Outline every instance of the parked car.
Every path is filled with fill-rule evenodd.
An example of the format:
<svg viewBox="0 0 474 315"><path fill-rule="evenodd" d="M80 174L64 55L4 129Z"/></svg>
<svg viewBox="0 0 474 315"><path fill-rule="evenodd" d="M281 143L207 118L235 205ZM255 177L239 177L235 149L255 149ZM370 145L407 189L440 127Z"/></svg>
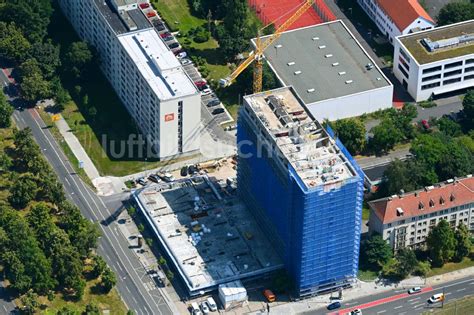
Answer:
<svg viewBox="0 0 474 315"><path fill-rule="evenodd" d="M362 313L361 309L355 309L351 311L350 314L351 315L362 315Z"/></svg>
<svg viewBox="0 0 474 315"><path fill-rule="evenodd" d="M202 315L202 313L197 303L196 304L195 302L191 304L191 311L192 315Z"/></svg>
<svg viewBox="0 0 474 315"><path fill-rule="evenodd" d="M207 87L203 89L202 88L201 95L209 95L213 92L212 91L209 87Z"/></svg>
<svg viewBox="0 0 474 315"><path fill-rule="evenodd" d="M166 41L170 41L176 39L172 36L167 36L169 37L164 37L163 39L166 43Z"/></svg>
<svg viewBox="0 0 474 315"><path fill-rule="evenodd" d="M157 183L161 182L161 178L157 175L156 174L152 174L147 178L156 183Z"/></svg>
<svg viewBox="0 0 474 315"><path fill-rule="evenodd" d="M193 175L197 173L198 173L198 168L194 165L189 165L188 168L188 173L189 175Z"/></svg>
<svg viewBox="0 0 474 315"><path fill-rule="evenodd" d="M148 18L151 18L156 16L156 12L155 11L151 11L146 14Z"/></svg>
<svg viewBox="0 0 474 315"><path fill-rule="evenodd" d="M215 115L219 114L224 113L224 109L222 108L217 108L213 110L212 113L214 115Z"/></svg>
<svg viewBox="0 0 474 315"><path fill-rule="evenodd" d="M161 33L160 36L162 38L168 37L173 35L169 32L163 32L165 33Z"/></svg>
<svg viewBox="0 0 474 315"><path fill-rule="evenodd" d="M202 309L203 314L207 314L209 313L209 309L206 302L201 302L200 305L201 311Z"/></svg>
<svg viewBox="0 0 474 315"><path fill-rule="evenodd" d="M430 297L427 302L431 304L439 302L444 300L444 298L445 298L443 293L440 293L436 294Z"/></svg>
<svg viewBox="0 0 474 315"><path fill-rule="evenodd" d="M213 298L212 297L208 297L206 301L210 310L210 311L214 312L217 311L217 305Z"/></svg>
<svg viewBox="0 0 474 315"><path fill-rule="evenodd" d="M408 290L408 294L415 294L421 292L421 287L414 287Z"/></svg>
<svg viewBox="0 0 474 315"><path fill-rule="evenodd" d="M188 166L183 166L180 171L180 175L184 177L188 175Z"/></svg>
<svg viewBox="0 0 474 315"><path fill-rule="evenodd" d="M266 288L263 292L263 294L268 302L270 302L270 303L275 301L276 300L276 296L275 295L271 290L267 289Z"/></svg>
<svg viewBox="0 0 474 315"><path fill-rule="evenodd" d="M425 130L431 129L430 128L430 126L427 120L423 119L421 122L422 125Z"/></svg>
<svg viewBox="0 0 474 315"><path fill-rule="evenodd" d="M148 3L140 3L139 6L141 9L145 9L150 7L150 4Z"/></svg>
<svg viewBox="0 0 474 315"><path fill-rule="evenodd" d="M162 24L156 24L158 25L154 25L155 29L158 31L162 31L166 29L164 25Z"/></svg>
<svg viewBox="0 0 474 315"><path fill-rule="evenodd" d="M183 52L178 53L176 56L179 60L180 59L187 57L187 53L183 51Z"/></svg>
<svg viewBox="0 0 474 315"><path fill-rule="evenodd" d="M185 65L192 64L192 61L186 58L182 58L180 61L182 65Z"/></svg>
<svg viewBox="0 0 474 315"><path fill-rule="evenodd" d="M337 302L334 302L328 305L327 308L328 310L332 310L337 309L341 307L341 303L339 301L335 301Z"/></svg>
<svg viewBox="0 0 474 315"><path fill-rule="evenodd" d="M177 48L180 47L179 43L175 42L171 42L173 43L168 43L168 47L171 49Z"/></svg>
<svg viewBox="0 0 474 315"><path fill-rule="evenodd" d="M167 173L161 173L157 175L161 177L160 178L166 182L170 182L175 180L175 178L171 173L165 172Z"/></svg>
<svg viewBox="0 0 474 315"><path fill-rule="evenodd" d="M210 100L209 100L207 104L206 105L207 107L211 107L216 106L222 103L221 102L219 99L215 98L214 98Z"/></svg>
<svg viewBox="0 0 474 315"><path fill-rule="evenodd" d="M148 185L147 184L147 180L143 177L139 178L138 178L136 182L141 185L144 186Z"/></svg>

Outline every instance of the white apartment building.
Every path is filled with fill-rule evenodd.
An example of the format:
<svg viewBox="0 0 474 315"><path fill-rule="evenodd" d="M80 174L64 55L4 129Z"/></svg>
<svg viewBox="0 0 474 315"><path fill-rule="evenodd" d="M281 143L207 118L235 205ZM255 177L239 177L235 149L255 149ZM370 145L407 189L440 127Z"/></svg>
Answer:
<svg viewBox="0 0 474 315"><path fill-rule="evenodd" d="M191 80L184 71L180 63L154 29L137 4L145 1L127 0L59 0L61 8L81 38L96 47L100 57L102 70L149 144L160 159L168 159L179 155L192 153L199 150L199 135L201 127L201 101L200 94Z"/></svg>
<svg viewBox="0 0 474 315"><path fill-rule="evenodd" d="M393 73L417 102L429 99L432 96L467 88L474 87L474 20L471 20L416 33L397 37L394 44L394 56Z"/></svg>
<svg viewBox="0 0 474 315"><path fill-rule="evenodd" d="M423 247L429 232L441 220L446 220L452 227L456 227L463 223L473 234L474 230L474 177L470 175L461 179L452 179L442 183L427 187L423 190L393 196L369 202L370 211L369 226L369 233L378 233L389 243L394 250L407 247L414 248Z"/></svg>
<svg viewBox="0 0 474 315"><path fill-rule="evenodd" d="M418 2L417 0L356 0L361 7L374 22L382 33L393 44L396 36L413 33L419 31L433 28L436 24L433 20Z"/></svg>

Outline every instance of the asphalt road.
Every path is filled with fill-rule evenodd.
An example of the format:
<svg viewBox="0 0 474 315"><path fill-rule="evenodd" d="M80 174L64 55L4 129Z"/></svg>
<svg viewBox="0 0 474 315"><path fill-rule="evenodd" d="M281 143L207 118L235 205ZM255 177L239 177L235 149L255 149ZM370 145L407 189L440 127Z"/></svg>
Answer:
<svg viewBox="0 0 474 315"><path fill-rule="evenodd" d="M467 296L474 295L474 277L471 276L454 281L431 287L424 287L422 293L409 295L405 289L394 290L376 295L373 295L346 302L343 301L340 309L330 312L324 308L310 312L304 314L347 314L352 310L357 308L361 309L364 315L381 314L390 315L394 314L405 315L420 314L435 308L441 308L442 303L428 304L427 301L433 294L444 292L446 297L445 303L449 303Z"/></svg>
<svg viewBox="0 0 474 315"><path fill-rule="evenodd" d="M128 247L128 242L118 230L117 224L113 218L113 213L107 208L103 202L90 188L86 186L75 172L71 165L50 132L41 119L35 109L26 109L21 111L15 111L13 116L19 128L31 127L33 135L47 159L53 167L64 187L68 198L80 208L84 216L94 222L100 222L100 228L102 235L99 242L98 252L107 262L116 273L118 281L117 288L122 298L129 308L134 310L136 314L171 314L172 312L158 289L145 285L149 277L134 254Z"/></svg>

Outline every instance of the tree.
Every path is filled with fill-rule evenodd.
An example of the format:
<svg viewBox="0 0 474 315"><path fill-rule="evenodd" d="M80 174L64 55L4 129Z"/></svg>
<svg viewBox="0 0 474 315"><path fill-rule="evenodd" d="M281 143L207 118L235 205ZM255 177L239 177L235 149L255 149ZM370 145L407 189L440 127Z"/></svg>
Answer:
<svg viewBox="0 0 474 315"><path fill-rule="evenodd" d="M407 192L417 189L426 185L431 185L432 183L427 176L426 178L427 172L423 165L414 160L409 160L403 161L396 159L392 161L384 172L381 183L379 187L378 194L381 197L397 194L399 194L402 190Z"/></svg>
<svg viewBox="0 0 474 315"><path fill-rule="evenodd" d="M65 306L64 307L57 311L56 314L57 315L80 315L80 313L71 307Z"/></svg>
<svg viewBox="0 0 474 315"><path fill-rule="evenodd" d="M453 257L455 253L456 240L453 231L446 220L442 220L430 231L426 240L429 253L431 259L434 266L441 267Z"/></svg>
<svg viewBox="0 0 474 315"><path fill-rule="evenodd" d="M441 156L437 164L437 172L440 179L443 180L455 177L464 176L470 174L474 171L474 155L465 148L453 141L450 141L446 146L446 153Z"/></svg>
<svg viewBox="0 0 474 315"><path fill-rule="evenodd" d="M29 176L21 176L16 180L10 188L10 192L9 201L12 206L18 209L21 209L27 206L28 203L35 198L38 188L36 182Z"/></svg>
<svg viewBox="0 0 474 315"><path fill-rule="evenodd" d="M59 66L61 65L60 54L60 50L59 46L52 43L51 39L46 40L48 41L42 42L35 42L32 46L31 50L31 54L38 62L42 72L43 76L48 79L51 79Z"/></svg>
<svg viewBox="0 0 474 315"><path fill-rule="evenodd" d="M65 62L68 66L68 70L77 78L81 76L83 71L93 59L93 55L87 43L83 41L73 42L69 47L65 55Z"/></svg>
<svg viewBox="0 0 474 315"><path fill-rule="evenodd" d="M31 76L38 75L42 75L42 72L38 61L34 58L29 58L22 63L21 64L18 69L19 71L20 82L23 82L23 79Z"/></svg>
<svg viewBox="0 0 474 315"><path fill-rule="evenodd" d="M456 261L460 261L465 257L467 257L470 253L471 248L472 244L471 243L470 234L468 229L467 226L462 223L457 227L457 228L454 234L454 235L456 242L455 252L454 257Z"/></svg>
<svg viewBox="0 0 474 315"><path fill-rule="evenodd" d="M462 135L461 126L457 123L450 119L446 117L443 117L437 120L438 129L445 135L451 137L457 137Z"/></svg>
<svg viewBox="0 0 474 315"><path fill-rule="evenodd" d="M101 285L104 291L104 292L108 293L116 284L117 280L115 275L112 270L108 267L107 267L102 274L101 279Z"/></svg>
<svg viewBox="0 0 474 315"><path fill-rule="evenodd" d="M431 266L429 262L428 261L422 262L424 261L419 261L413 273L421 277L426 278L426 277L431 269Z"/></svg>
<svg viewBox="0 0 474 315"><path fill-rule="evenodd" d="M88 113L92 120L93 121L95 121L95 118L97 114L97 109L93 106L89 108Z"/></svg>
<svg viewBox="0 0 474 315"><path fill-rule="evenodd" d="M403 135L399 129L395 126L394 122L390 119L384 119L380 124L372 128L373 137L369 141L370 146L374 151L378 153L387 152L393 148L395 144L402 140Z"/></svg>
<svg viewBox="0 0 474 315"><path fill-rule="evenodd" d="M378 234L373 234L375 235L370 236L367 240L362 243L361 254L364 261L370 268L377 269L384 265L393 257L393 253L391 248L387 242Z"/></svg>
<svg viewBox="0 0 474 315"><path fill-rule="evenodd" d="M410 275L415 269L418 265L418 261L415 254L412 249L404 248L397 251L396 258L398 262L398 274L399 278L403 279Z"/></svg>
<svg viewBox="0 0 474 315"><path fill-rule="evenodd" d="M440 26L452 24L459 22L466 21L474 18L474 6L472 3L458 2L452 2L454 3L449 3L442 8L439 13L437 17L438 25Z"/></svg>
<svg viewBox="0 0 474 315"><path fill-rule="evenodd" d="M32 102L49 97L51 93L50 86L49 82L43 78L41 74L36 73L32 75L24 78L21 84L22 95L25 99Z"/></svg>
<svg viewBox="0 0 474 315"><path fill-rule="evenodd" d="M38 178L39 185L39 197L44 200L48 201L56 205L60 204L65 200L65 196L63 188L61 183L57 179L48 166L48 170L51 173L44 174Z"/></svg>
<svg viewBox="0 0 474 315"><path fill-rule="evenodd" d="M38 295L31 290L30 290L21 298L21 302L23 305L23 311L27 314L34 314L36 310L39 306L38 297Z"/></svg>
<svg viewBox="0 0 474 315"><path fill-rule="evenodd" d="M400 131L405 139L413 139L415 136L415 128L412 123L413 119L417 117L417 111L416 106L412 104L406 103L401 110L395 110L389 111L389 116L393 121L395 125Z"/></svg>
<svg viewBox="0 0 474 315"><path fill-rule="evenodd" d="M27 39L23 35L21 31L17 28L15 24L8 24L3 21L0 24L0 57L13 61L17 62L21 62L25 60L29 52L31 46Z"/></svg>
<svg viewBox="0 0 474 315"><path fill-rule="evenodd" d="M430 179L431 183L435 183L439 181L438 175L436 173L435 168L443 156L447 154L447 147L446 143L450 140L440 134L420 134L412 143L410 151L415 157L417 162L422 164L425 168L426 174L425 176Z"/></svg>
<svg viewBox="0 0 474 315"><path fill-rule="evenodd" d="M107 267L107 265L105 261L102 257L98 255L94 255L92 259L93 259L93 268L91 273L93 277L97 278L98 277L104 272Z"/></svg>
<svg viewBox="0 0 474 315"><path fill-rule="evenodd" d="M337 136L347 149L350 153L354 155L363 151L365 147L366 142L365 137L366 132L364 124L360 120L356 119L344 119L342 120L337 120L334 124L334 128L336 132Z"/></svg>
<svg viewBox="0 0 474 315"><path fill-rule="evenodd" d="M100 311L97 305L93 304L94 303L89 303L88 305L87 303L85 310L82 314L83 315L100 315Z"/></svg>
<svg viewBox="0 0 474 315"><path fill-rule="evenodd" d="M474 126L474 90L469 90L465 96L462 103L463 107L463 111L466 117L466 119L470 125L471 130Z"/></svg>
<svg viewBox="0 0 474 315"><path fill-rule="evenodd" d="M6 154L2 152L0 152L0 172L4 172L8 170L13 164L11 158Z"/></svg>
<svg viewBox="0 0 474 315"><path fill-rule="evenodd" d="M11 116L13 113L13 107L8 103L4 94L0 92L0 128L6 128L10 127L11 123Z"/></svg>
<svg viewBox="0 0 474 315"><path fill-rule="evenodd" d="M66 104L71 101L71 98L69 92L63 87L59 77L54 77L51 81L51 90L56 106L57 109L61 111L65 109Z"/></svg>

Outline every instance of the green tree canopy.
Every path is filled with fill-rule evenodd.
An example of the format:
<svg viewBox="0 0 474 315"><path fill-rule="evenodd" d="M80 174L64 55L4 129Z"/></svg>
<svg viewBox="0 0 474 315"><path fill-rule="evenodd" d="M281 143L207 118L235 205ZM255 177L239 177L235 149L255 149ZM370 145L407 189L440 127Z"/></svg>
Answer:
<svg viewBox="0 0 474 315"><path fill-rule="evenodd" d="M8 24L3 21L0 24L0 57L13 61L20 62L24 61L28 55L31 46L27 39L23 35L20 29L19 29L12 23Z"/></svg>
<svg viewBox="0 0 474 315"><path fill-rule="evenodd" d="M455 254L454 257L456 261L460 261L465 257L466 257L470 254L472 243L471 245L470 233L467 227L467 226L462 223L457 227L457 228L454 234L454 235L456 242Z"/></svg>
<svg viewBox="0 0 474 315"><path fill-rule="evenodd" d="M457 123L450 119L446 117L443 117L437 120L438 129L445 135L451 137L457 137L462 135L461 126Z"/></svg>
<svg viewBox="0 0 474 315"><path fill-rule="evenodd" d="M361 250L361 255L364 263L365 263L370 267L374 269L378 269L389 261L393 257L393 253L391 247L379 234L375 234L371 236L366 240L362 243Z"/></svg>
<svg viewBox="0 0 474 315"><path fill-rule="evenodd" d="M387 152L392 149L395 145L403 139L403 133L397 127L392 119L384 119L380 124L372 128L373 137L369 141L370 146L374 151L378 153Z"/></svg>
<svg viewBox="0 0 474 315"><path fill-rule="evenodd" d="M456 241L453 230L449 225L447 221L441 220L438 225L431 229L429 233L426 241L429 252L430 257L434 266L442 266L451 259L452 259L455 253Z"/></svg>
<svg viewBox="0 0 474 315"><path fill-rule="evenodd" d="M474 90L469 90L467 94L465 96L462 103L464 113L469 124L470 129L474 128Z"/></svg>
<svg viewBox="0 0 474 315"><path fill-rule="evenodd" d="M21 86L22 95L25 100L33 102L50 97L51 95L51 90L50 83L46 80L44 78L41 74L35 73L35 74L23 78Z"/></svg>
<svg viewBox="0 0 474 315"><path fill-rule="evenodd" d="M6 128L10 127L11 123L11 116L13 113L13 108L7 100L4 94L0 92L0 128Z"/></svg>
<svg viewBox="0 0 474 315"><path fill-rule="evenodd" d="M112 270L108 267L107 267L101 276L101 285L104 291L104 292L108 293L116 284L117 280L115 275Z"/></svg>
<svg viewBox="0 0 474 315"><path fill-rule="evenodd" d="M32 45L31 54L39 63L43 76L48 79L51 79L54 75L57 69L61 65L60 54L60 48L58 45L54 45L49 38L46 42L36 42Z"/></svg>
<svg viewBox="0 0 474 315"><path fill-rule="evenodd" d="M65 55L65 63L67 66L69 71L77 78L81 76L83 71L91 62L93 58L93 54L86 42L82 41L77 42L73 42L69 47Z"/></svg>
<svg viewBox="0 0 474 315"><path fill-rule="evenodd" d="M21 176L16 180L10 188L10 195L8 200L12 206L18 209L21 209L26 207L30 201L32 201L36 196L38 189L36 181L30 176Z"/></svg>
<svg viewBox="0 0 474 315"><path fill-rule="evenodd" d="M415 254L412 249L406 248L404 248L397 251L396 258L398 262L398 274L401 279L403 279L407 277L415 270L418 265L418 261Z"/></svg>
<svg viewBox="0 0 474 315"><path fill-rule="evenodd" d="M440 26L452 24L459 22L466 21L474 18L474 3L457 2L453 2L445 5L440 11L437 17L438 25Z"/></svg>
<svg viewBox="0 0 474 315"><path fill-rule="evenodd" d="M364 124L358 119L344 119L342 120L337 120L334 124L334 128L337 134L337 136L351 154L355 155L363 151L365 147L366 143L365 136L366 132Z"/></svg>

